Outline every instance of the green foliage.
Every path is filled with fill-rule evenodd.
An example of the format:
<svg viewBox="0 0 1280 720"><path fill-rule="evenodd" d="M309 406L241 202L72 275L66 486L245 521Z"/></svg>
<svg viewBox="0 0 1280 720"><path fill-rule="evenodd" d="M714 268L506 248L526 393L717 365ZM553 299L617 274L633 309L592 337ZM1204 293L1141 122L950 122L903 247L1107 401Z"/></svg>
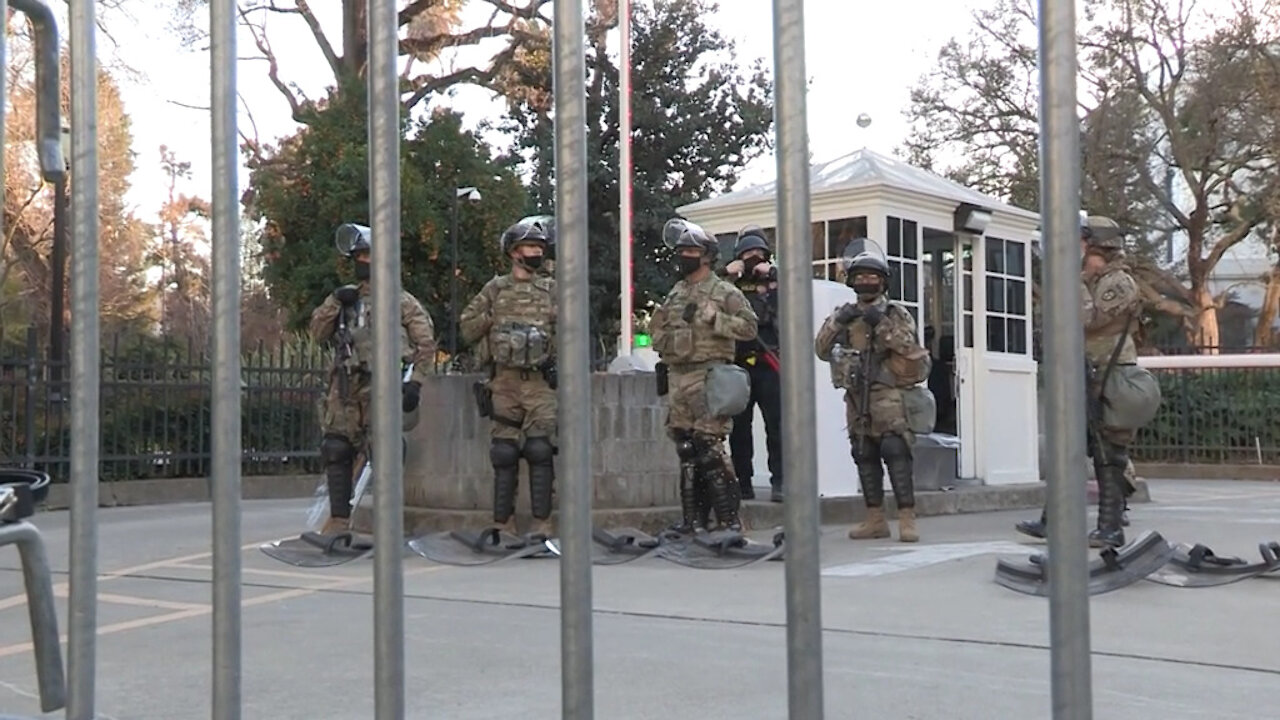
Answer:
<svg viewBox="0 0 1280 720"><path fill-rule="evenodd" d="M1257 462L1257 444L1262 448L1265 463L1280 463L1280 425L1275 422L1273 409L1276 397L1280 397L1280 372L1265 370L1229 370L1155 371L1160 381L1163 397L1161 409L1155 419L1140 432L1134 444L1134 459L1149 462Z"/></svg>
<svg viewBox="0 0 1280 720"><path fill-rule="evenodd" d="M264 253L263 276L274 298L289 310L291 327L303 328L311 312L337 285L355 281L349 264L333 248L334 230L344 222L370 224L365 89L357 82L334 91L318 109L309 109L304 129L250 161L250 212L253 219L267 221L259 239ZM511 170L493 159L490 148L462 127L460 114L439 110L429 119L414 123L401 147L401 257L403 286L423 303L443 336L449 324L450 219L455 187L476 186L484 197L479 204L459 203L459 301L464 304L494 274L505 270L496 242L502 230L522 215L528 196Z"/></svg>
<svg viewBox="0 0 1280 720"><path fill-rule="evenodd" d="M744 166L767 148L772 131L772 85L758 59L745 73L734 60L718 61L715 56L734 56L735 45L703 20L717 10L708 0L660 0L633 5L632 129L635 310L660 299L675 281L660 238L661 226L675 214L675 208L727 190L736 183ZM618 266L619 144L618 69L601 42L592 42L587 55L587 85L590 276L593 330L610 339L618 332L620 277ZM545 108L515 101L506 129L516 136L516 150L533 176L533 200L540 210L550 212L553 204L553 127ZM530 72L529 77L550 78L545 72Z"/></svg>

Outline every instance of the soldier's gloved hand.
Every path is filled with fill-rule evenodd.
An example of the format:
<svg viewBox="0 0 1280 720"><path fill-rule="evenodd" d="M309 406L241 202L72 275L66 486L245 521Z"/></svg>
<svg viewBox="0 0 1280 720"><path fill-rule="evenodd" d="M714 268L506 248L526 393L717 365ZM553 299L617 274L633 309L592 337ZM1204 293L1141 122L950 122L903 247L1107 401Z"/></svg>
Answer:
<svg viewBox="0 0 1280 720"><path fill-rule="evenodd" d="M835 315L835 321L840 324L846 325L852 322L862 315L862 311L854 303L849 303L840 308Z"/></svg>
<svg viewBox="0 0 1280 720"><path fill-rule="evenodd" d="M882 310L875 306L868 306L862 313L863 320L869 325L874 328L884 317Z"/></svg>
<svg viewBox="0 0 1280 720"><path fill-rule="evenodd" d="M412 380L403 384L402 389L402 411L406 413L411 412L418 407L420 400L420 395L421 383L415 380Z"/></svg>
<svg viewBox="0 0 1280 720"><path fill-rule="evenodd" d="M686 305L682 314L682 318L685 323L691 324L694 320L698 309L696 303L690 303Z"/></svg>
<svg viewBox="0 0 1280 720"><path fill-rule="evenodd" d="M353 305L359 300L359 290L357 286L353 285L346 285L336 289L333 293L334 298L340 302L343 306L348 306Z"/></svg>

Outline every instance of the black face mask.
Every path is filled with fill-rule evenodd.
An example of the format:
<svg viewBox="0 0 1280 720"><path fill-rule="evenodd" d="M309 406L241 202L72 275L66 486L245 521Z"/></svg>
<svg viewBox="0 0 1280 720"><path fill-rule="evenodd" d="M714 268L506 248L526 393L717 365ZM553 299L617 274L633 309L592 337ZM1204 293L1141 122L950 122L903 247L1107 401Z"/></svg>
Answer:
<svg viewBox="0 0 1280 720"><path fill-rule="evenodd" d="M763 259L755 256L743 260L744 268L744 275L748 276L754 274L754 269L764 261Z"/></svg>
<svg viewBox="0 0 1280 720"><path fill-rule="evenodd" d="M687 276L692 274L698 270L702 264L702 259L699 257L682 256L678 256L677 261L679 272L682 276Z"/></svg>
<svg viewBox="0 0 1280 720"><path fill-rule="evenodd" d="M855 291L861 298L866 299L879 295L881 292L881 284L880 280L856 282L851 278L847 281L847 285Z"/></svg>
<svg viewBox="0 0 1280 720"><path fill-rule="evenodd" d="M519 261L518 262L530 271L535 271L541 267L545 256L537 255L535 256L520 256Z"/></svg>
<svg viewBox="0 0 1280 720"><path fill-rule="evenodd" d="M356 278L362 281L369 280L371 276L371 267L369 263L357 262L355 265L355 274Z"/></svg>

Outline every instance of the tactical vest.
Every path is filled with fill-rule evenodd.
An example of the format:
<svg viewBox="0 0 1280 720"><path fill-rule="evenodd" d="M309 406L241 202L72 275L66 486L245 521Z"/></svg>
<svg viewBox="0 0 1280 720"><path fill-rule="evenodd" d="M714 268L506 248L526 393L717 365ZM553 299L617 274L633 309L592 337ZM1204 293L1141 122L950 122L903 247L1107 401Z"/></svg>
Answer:
<svg viewBox="0 0 1280 720"><path fill-rule="evenodd" d="M371 294L360 298L353 312L348 317L348 326L352 336L353 354L346 364L349 369L357 369L363 372L369 372L370 362L376 356L373 333L373 303ZM410 345L407 332L402 323L398 323L399 332L397 354L403 363L411 357L405 352Z"/></svg>
<svg viewBox="0 0 1280 720"><path fill-rule="evenodd" d="M1102 327L1085 332L1085 352L1091 363L1100 368L1106 365L1115 351L1117 344L1121 345L1116 364L1133 364L1137 361L1136 345L1131 334L1137 328L1139 308L1113 320ZM1126 267L1117 263L1113 263L1097 275L1084 281L1082 291L1089 295L1084 299L1096 303L1102 300L1096 294L1098 286L1107 276L1114 272L1126 272Z"/></svg>
<svg viewBox="0 0 1280 720"><path fill-rule="evenodd" d="M698 309L708 300L720 309L725 299L735 286L712 275L697 284L691 284L683 279L677 282L664 301L666 320L661 338L654 348L668 366L709 362L731 362L735 355L736 340L715 335L709 327L696 319L697 309L693 321L685 321L686 308L691 305Z"/></svg>
<svg viewBox="0 0 1280 720"><path fill-rule="evenodd" d="M493 363L499 368L534 369L541 367L555 355L555 332L556 310L554 298L554 279L539 276L525 282L508 275L499 279L491 304L493 323L487 338L488 351Z"/></svg>
<svg viewBox="0 0 1280 720"><path fill-rule="evenodd" d="M872 342L874 332L862 318L857 318L845 329L842 346L857 351L832 361L833 382L838 378L847 380L846 390L856 388L860 380L859 375L862 371L863 353L872 352L867 371L872 384L903 389L911 387L927 379L931 368L931 357L928 350L913 341L913 349L908 354L877 352ZM891 302L887 302L881 307L885 315L881 322L904 322L911 317L906 309Z"/></svg>

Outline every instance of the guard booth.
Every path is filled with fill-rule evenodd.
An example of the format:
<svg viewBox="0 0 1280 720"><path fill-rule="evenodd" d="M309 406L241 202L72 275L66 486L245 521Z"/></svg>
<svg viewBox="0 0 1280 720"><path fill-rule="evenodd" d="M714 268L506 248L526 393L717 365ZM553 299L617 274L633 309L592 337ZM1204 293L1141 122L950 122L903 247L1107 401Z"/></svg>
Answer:
<svg viewBox="0 0 1280 720"><path fill-rule="evenodd" d="M939 404L935 433L917 441L917 476L923 487L949 484L946 478L992 485L1035 482L1039 479L1037 365L1032 353L1031 254L1039 236L1039 214L1007 204L942 177L864 148L811 169L811 259L814 279L815 327L838 305L854 299L839 270L839 258L849 240L866 236L884 248L891 267L890 296L915 316L921 341L932 352L933 368L928 384ZM830 386L828 366L809 354L816 366L815 402L818 422L819 488L823 496L853 495L859 492L847 440L842 393ZM730 258L735 233L748 223L762 226L776 249L776 182L770 182L677 208L677 212L718 236L724 261ZM763 424L758 412L755 424L755 485L768 484ZM935 463L939 453L947 462L942 479L930 479L923 465Z"/></svg>

